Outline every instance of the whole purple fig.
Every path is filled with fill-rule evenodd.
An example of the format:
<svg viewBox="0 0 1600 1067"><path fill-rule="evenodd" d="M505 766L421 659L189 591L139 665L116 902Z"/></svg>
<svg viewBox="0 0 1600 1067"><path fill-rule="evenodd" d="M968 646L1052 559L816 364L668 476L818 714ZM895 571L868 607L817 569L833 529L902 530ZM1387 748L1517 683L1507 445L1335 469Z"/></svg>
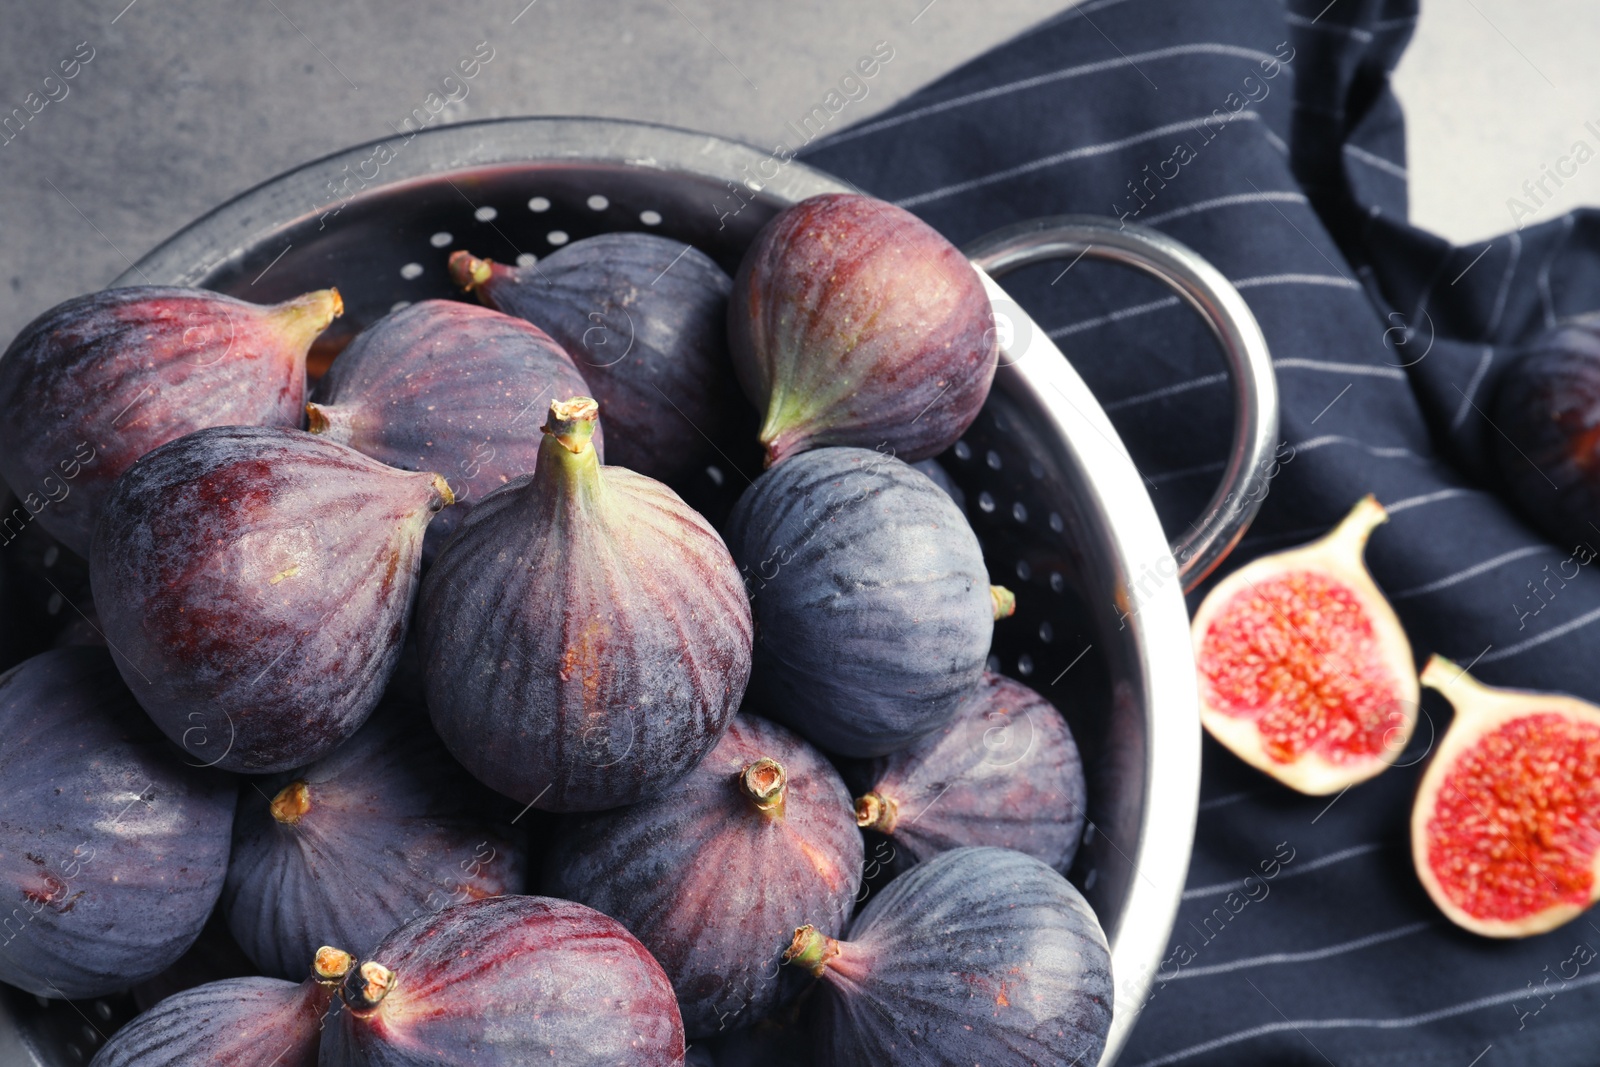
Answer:
<svg viewBox="0 0 1600 1067"><path fill-rule="evenodd" d="M478 499L515 477L533 471L543 436L539 426L550 399L585 392L585 381L564 350L544 332L519 318L456 301L426 300L389 314L361 332L337 358L318 384L307 409L310 431L405 471L440 471L448 480L458 506L441 514L428 528L423 554L429 562ZM596 430L595 447L604 456L600 430Z"/></svg>
<svg viewBox="0 0 1600 1067"><path fill-rule="evenodd" d="M177 961L157 975L132 987L130 992L136 1006L142 1013L168 997L200 985L233 978L258 976L259 970L239 946L228 929L222 910L219 906L211 914L197 939Z"/></svg>
<svg viewBox="0 0 1600 1067"><path fill-rule="evenodd" d="M836 444L883 449L909 462L933 456L954 443L976 417L985 400L997 365L997 338L990 302L974 266L952 245L918 217L887 202L854 194L822 194L789 207L765 226L741 262L729 307L728 328L734 367L746 395L765 415L760 434L769 466L806 449Z"/></svg>
<svg viewBox="0 0 1600 1067"><path fill-rule="evenodd" d="M154 976L178 959L197 938L223 886L236 788L225 776L187 766L141 712L105 649L81 647L43 652L0 676L0 781L0 863L13 905L0 933L0 979L43 997L76 999L106 995Z"/></svg>
<svg viewBox="0 0 1600 1067"><path fill-rule="evenodd" d="M105 635L128 685L155 722L196 761L241 772L266 773L302 766L330 751L359 727L377 702L399 656L416 584L423 533L431 517L452 498L438 474L399 472L346 447L294 429L224 427L199 431L157 449L132 466L107 500L91 553L91 582Z"/></svg>
<svg viewBox="0 0 1600 1067"><path fill-rule="evenodd" d="M261 306L203 290L140 286L105 290L58 304L25 327L0 360L0 472L43 527L80 555L87 555L99 509L120 475L146 452L200 428L227 425L301 426L306 386L305 363L310 344L344 308L336 289L313 292L275 306Z"/></svg>
<svg viewBox="0 0 1600 1067"><path fill-rule="evenodd" d="M417 617L429 711L446 746L477 779L523 803L551 811L598 810L636 802L678 781L720 739L742 698L750 667L751 619L743 584L723 542L708 523L659 482L619 467L602 467L589 440L599 411L592 398L552 402L537 469L481 501L424 579Z"/></svg>

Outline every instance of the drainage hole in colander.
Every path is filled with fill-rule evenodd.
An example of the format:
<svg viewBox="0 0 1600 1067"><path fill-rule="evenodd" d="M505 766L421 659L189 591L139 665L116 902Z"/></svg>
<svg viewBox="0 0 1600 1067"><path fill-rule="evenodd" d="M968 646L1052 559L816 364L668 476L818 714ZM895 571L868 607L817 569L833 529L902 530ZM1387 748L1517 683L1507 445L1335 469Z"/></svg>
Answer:
<svg viewBox="0 0 1600 1067"><path fill-rule="evenodd" d="M1031 675L1034 669L1034 664L1032 658L1027 654L1023 654L1018 657L1017 668L1019 675L1025 678Z"/></svg>
<svg viewBox="0 0 1600 1067"><path fill-rule="evenodd" d="M1000 456L995 450L989 450L986 456L986 463L991 469L997 471L1002 468L1002 461Z"/></svg>
<svg viewBox="0 0 1600 1067"><path fill-rule="evenodd" d="M586 202L587 206L592 210L597 211L603 211L609 206L609 202L608 198L602 195L597 194L589 196Z"/></svg>
<svg viewBox="0 0 1600 1067"><path fill-rule="evenodd" d="M1048 621L1044 621L1039 625L1038 635L1041 642L1047 644L1053 641L1054 634L1052 624Z"/></svg>
<svg viewBox="0 0 1600 1067"><path fill-rule="evenodd" d="M415 262L411 262L403 265L400 269L400 274L403 279L410 280L416 279L424 273L424 267L420 264Z"/></svg>
<svg viewBox="0 0 1600 1067"><path fill-rule="evenodd" d="M516 258L516 262L519 267L524 268L532 268L537 262L538 257L532 253L522 252Z"/></svg>
<svg viewBox="0 0 1600 1067"><path fill-rule="evenodd" d="M1028 515L1025 505L1020 501L1014 503L1011 510L1012 515L1015 521L1019 523L1025 523Z"/></svg>
<svg viewBox="0 0 1600 1067"><path fill-rule="evenodd" d="M996 504L992 495L987 491L983 491L979 493L978 504L981 510L986 513L991 513L995 510Z"/></svg>
<svg viewBox="0 0 1600 1067"><path fill-rule="evenodd" d="M661 214L653 210L646 210L641 212L639 217L641 222L648 226L654 226L659 225L662 220Z"/></svg>
<svg viewBox="0 0 1600 1067"><path fill-rule="evenodd" d="M477 208L474 212L474 217L481 222L490 222L498 216L498 211L492 206L485 205Z"/></svg>
<svg viewBox="0 0 1600 1067"><path fill-rule="evenodd" d="M1015 572L1019 580L1026 581L1031 578L1031 565L1025 560L1019 560L1016 565Z"/></svg>
<svg viewBox="0 0 1600 1067"><path fill-rule="evenodd" d="M436 248L442 248L448 246L453 240L453 235L447 231L440 231L431 235L429 239L431 245Z"/></svg>
<svg viewBox="0 0 1600 1067"><path fill-rule="evenodd" d="M528 206L531 211L537 213L547 212L551 206L551 200L541 196L532 197L528 202Z"/></svg>
<svg viewBox="0 0 1600 1067"><path fill-rule="evenodd" d="M553 230L548 233L546 238L549 244L556 246L564 245L569 240L569 236L565 231L559 230Z"/></svg>
<svg viewBox="0 0 1600 1067"><path fill-rule="evenodd" d="M958 440L953 447L953 452L956 458L961 461L966 461L970 459L972 454L970 446L963 440Z"/></svg>

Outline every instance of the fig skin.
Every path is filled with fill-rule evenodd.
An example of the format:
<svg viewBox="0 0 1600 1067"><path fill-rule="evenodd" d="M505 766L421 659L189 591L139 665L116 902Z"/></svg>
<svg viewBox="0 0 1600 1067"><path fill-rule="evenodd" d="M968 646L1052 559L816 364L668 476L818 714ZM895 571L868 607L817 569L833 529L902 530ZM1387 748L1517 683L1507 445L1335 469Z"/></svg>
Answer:
<svg viewBox="0 0 1600 1067"><path fill-rule="evenodd" d="M235 786L223 775L187 766L141 712L105 649L82 647L44 651L0 677L0 773L7 784L0 798L0 868L11 888L0 946L0 979L43 997L77 999L107 995L157 975L184 954L199 935L221 891L229 852L227 828L235 805Z"/></svg>
<svg viewBox="0 0 1600 1067"><path fill-rule="evenodd" d="M598 408L589 397L553 403L537 470L482 500L424 578L418 613L418 633L428 704L435 728L453 755L480 781L524 804L551 811L593 811L637 802L679 780L718 742L739 705L750 670L751 618L740 575L717 532L665 485L620 467L602 467L586 438Z"/></svg>
<svg viewBox="0 0 1600 1067"><path fill-rule="evenodd" d="M728 332L735 371L746 396L765 414L760 436L770 466L799 451L826 446L881 448L909 462L932 457L954 443L975 419L985 400L997 366L998 344L991 304L976 270L959 250L915 215L881 200L854 194L822 194L789 207L765 225L740 264L729 305Z"/></svg>
<svg viewBox="0 0 1600 1067"><path fill-rule="evenodd" d="M813 918L830 935L841 932L855 904L863 867L863 848L847 790L828 760L800 738L779 725L742 712L719 743L693 771L664 792L634 806L594 816L564 820L546 860L544 887L549 894L578 901L620 920L650 950L672 980L689 1038L707 1037L768 1018L795 989L777 978L779 958L795 925ZM775 813L770 800L757 801L747 790L743 772L764 760L777 760L783 780Z"/></svg>
<svg viewBox="0 0 1600 1067"><path fill-rule="evenodd" d="M439 741L422 716L389 699L350 740L310 767L244 787L233 828L233 849L222 901L233 936L264 974L291 978L321 944L343 944L363 960L386 934L409 920L456 902L520 892L524 887L526 858L521 840L493 817L500 802L439 750Z"/></svg>
<svg viewBox="0 0 1600 1067"><path fill-rule="evenodd" d="M906 749L846 769L845 779L858 791L855 807L858 826L887 835L894 850L886 865L896 874L937 854L959 847L987 845L1019 850L1064 873L1076 854L1086 818L1086 787L1080 754L1065 720L1053 705L1024 684L987 672L978 688L965 700L949 724Z"/></svg>
<svg viewBox="0 0 1600 1067"><path fill-rule="evenodd" d="M827 448L801 454L764 473L741 497L726 526L728 544L747 578L757 630L751 688L756 706L827 751L850 757L874 757L900 749L945 725L981 680L992 639L995 609L979 542L950 498L928 478L892 456L858 448Z"/></svg>
<svg viewBox="0 0 1600 1067"><path fill-rule="evenodd" d="M727 304L733 281L708 255L682 242L651 234L623 232L597 235L566 245L527 269L510 267L457 252L450 259L452 277L487 305L531 321L564 345L614 429L609 462L664 481L673 482L715 454L708 437L729 421L724 414L738 402L726 340Z"/></svg>
<svg viewBox="0 0 1600 1067"><path fill-rule="evenodd" d="M146 1011L170 996L201 985L226 979L258 976L258 968L245 954L228 930L220 905L211 914L196 940L180 958L159 974L132 987L129 991L139 1012Z"/></svg>
<svg viewBox="0 0 1600 1067"><path fill-rule="evenodd" d="M141 286L90 293L55 306L25 327L0 359L0 409L8 414L0 424L0 472L21 498L43 500L37 522L76 553L87 557L98 512L119 476L146 452L196 430L221 424L300 427L306 387L305 360L312 342L344 308L337 290L321 290L274 306L256 305L204 290Z"/></svg>
<svg viewBox="0 0 1600 1067"><path fill-rule="evenodd" d="M430 525L424 540L424 560L428 563L480 497L534 468L542 436L540 425L548 399L585 392L585 381L565 350L543 331L519 318L456 301L426 300L392 313L362 331L338 357L317 385L307 411L311 432L405 471L440 471L450 484L457 506L444 512ZM596 429L596 447L603 457L602 430Z"/></svg>
<svg viewBox="0 0 1600 1067"><path fill-rule="evenodd" d="M431 516L452 498L437 474L399 472L355 451L298 430L222 427L199 431L152 452L130 468L106 502L91 556L91 583L103 630L125 680L152 719L197 762L248 773L270 773L305 765L330 751L359 727L377 702L399 656L416 585L423 532Z"/></svg>
<svg viewBox="0 0 1600 1067"><path fill-rule="evenodd" d="M641 944L617 922L580 904L543 897L508 896L453 905L407 924L387 936L364 965L351 973L341 992L346 1005L324 1035L319 1067L514 1067L534 1063L563 1067L664 1067L682 1062L685 1048L682 1025L667 977ZM386 987L373 979L388 976Z"/></svg>
<svg viewBox="0 0 1600 1067"><path fill-rule="evenodd" d="M965 1067L974 1063L1097 1064L1112 1018L1113 987L1108 946L1097 919L1077 889L1042 862L1006 848L965 848L942 853L894 880L868 903L852 924L848 942L823 938L806 926L797 931L786 962L822 977L812 996L819 1061L846 1067L891 1064L919 1067Z"/></svg>

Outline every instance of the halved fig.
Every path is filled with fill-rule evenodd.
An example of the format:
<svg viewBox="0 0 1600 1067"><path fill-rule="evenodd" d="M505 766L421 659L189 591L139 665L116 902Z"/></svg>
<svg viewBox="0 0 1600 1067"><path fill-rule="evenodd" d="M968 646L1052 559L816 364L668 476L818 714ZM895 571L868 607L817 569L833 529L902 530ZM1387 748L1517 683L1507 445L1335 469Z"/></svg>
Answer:
<svg viewBox="0 0 1600 1067"><path fill-rule="evenodd" d="M1572 920L1600 897L1600 708L1570 696L1488 687L1442 657L1432 656L1421 675L1422 683L1446 696L1456 713L1421 781L1411 818L1413 860L1425 889L1450 921L1487 937L1517 938L1545 932Z"/></svg>
<svg viewBox="0 0 1600 1067"><path fill-rule="evenodd" d="M1331 794L1380 773L1400 756L1415 725L1419 690L1411 647L1397 618L1361 558L1369 533L1388 516L1372 495L1363 498L1329 534L1305 546L1261 557L1229 575L1208 594L1193 620L1192 633L1199 674L1202 722L1215 739L1247 762L1303 794Z"/></svg>

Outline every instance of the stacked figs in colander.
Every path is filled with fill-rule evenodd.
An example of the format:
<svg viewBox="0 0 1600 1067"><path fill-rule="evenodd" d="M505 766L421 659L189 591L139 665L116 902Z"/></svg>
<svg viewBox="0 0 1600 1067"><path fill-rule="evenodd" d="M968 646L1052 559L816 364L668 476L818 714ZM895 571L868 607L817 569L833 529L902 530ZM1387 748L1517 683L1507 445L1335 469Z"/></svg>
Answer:
<svg viewBox="0 0 1600 1067"><path fill-rule="evenodd" d="M4 538L51 536L89 561L81 627L0 675L0 865L11 910L0 939L0 979L46 998L98 997L135 986L171 993L108 1041L95 1064L730 1064L782 1054L821 1064L1096 1062L1113 1001L1107 944L1093 913L1065 876L1083 826L1083 767L1060 713L1027 687L985 672L993 628L1015 599L989 582L979 544L951 493L913 465L950 447L979 413L997 365L992 313L979 276L954 248L911 214L867 197L828 195L796 204L765 227L732 280L704 253L656 235L617 233L576 242L528 268L454 253L450 274L481 302L421 301L373 323L308 387L306 351L343 305L333 289L268 308L201 291L140 286L70 300L29 325L0 360L0 469L16 498ZM706 468L747 484L731 511L686 502ZM256 977L208 963L244 955Z"/></svg>

